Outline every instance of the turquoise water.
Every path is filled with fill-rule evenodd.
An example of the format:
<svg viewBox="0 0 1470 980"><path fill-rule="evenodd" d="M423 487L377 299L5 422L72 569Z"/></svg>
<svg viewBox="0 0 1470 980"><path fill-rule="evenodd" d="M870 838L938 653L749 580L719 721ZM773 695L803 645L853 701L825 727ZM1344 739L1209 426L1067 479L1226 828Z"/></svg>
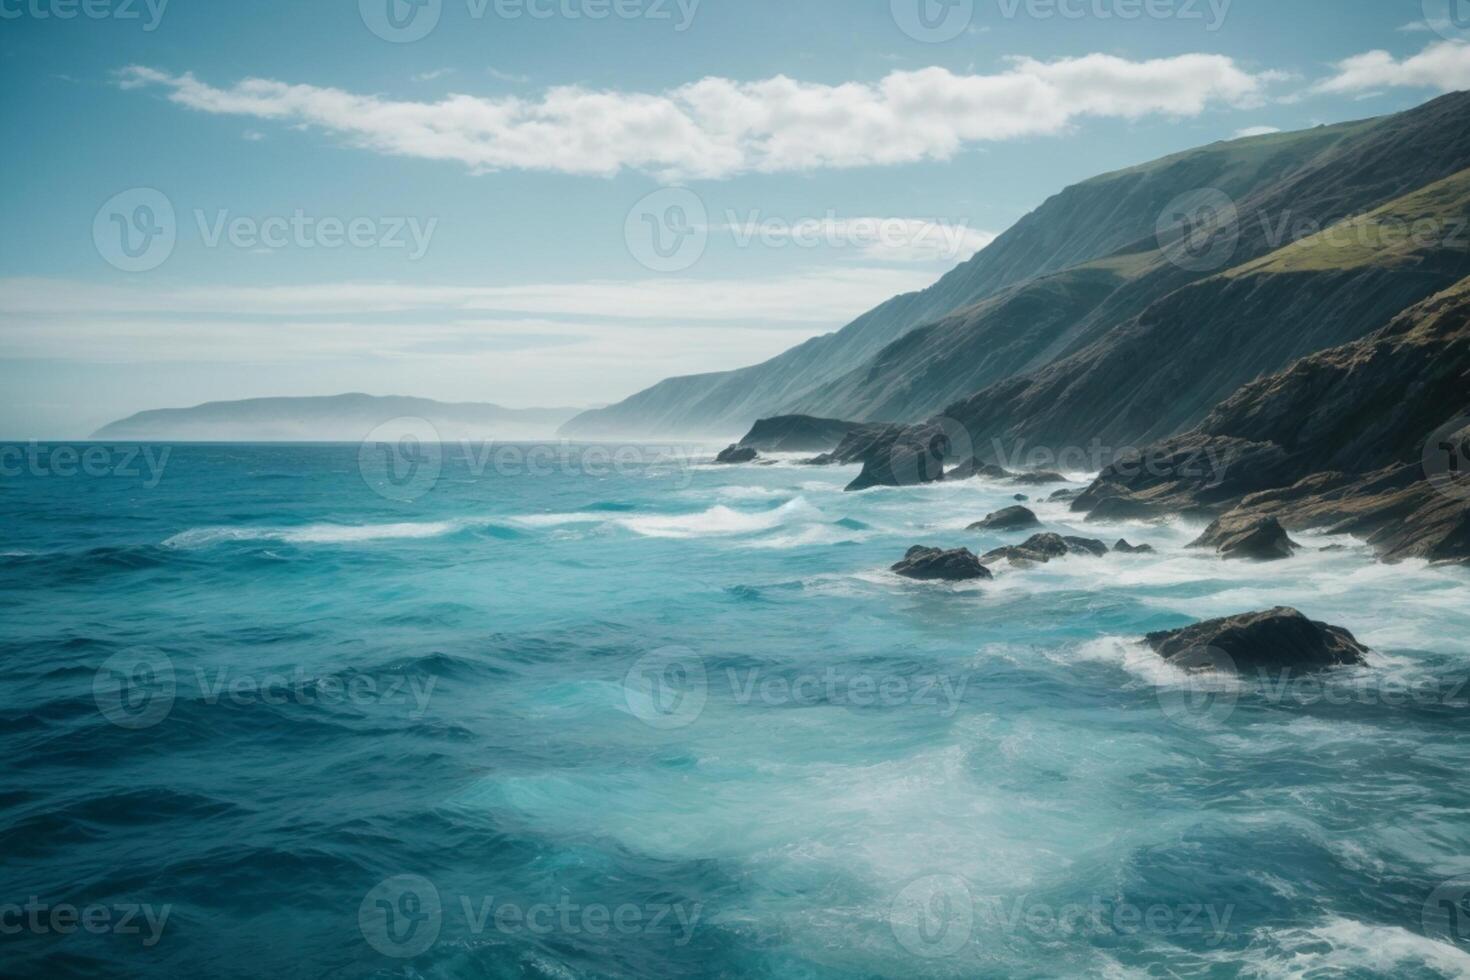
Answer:
<svg viewBox="0 0 1470 980"><path fill-rule="evenodd" d="M842 494L854 470L780 465L719 468L631 452L612 468L572 452L534 470L449 450L436 479L363 471L358 447L172 447L161 473L65 475L45 461L0 479L3 681L0 691L0 973L60 976L789 977L1449 977L1470 975L1470 707L1470 575L1461 570L1376 565L1360 544L1303 536L1313 550L1273 566L1228 565L1183 548L1197 527L1079 525L1062 505L1032 504L1051 529L1154 544L1160 555L1077 558L963 587L902 581L885 570L916 542L987 550L1017 539L963 530L1017 492L985 482ZM1376 651L1373 665L1288 691L1252 681L1201 688L1132 643L1145 632L1282 603L1353 630ZM61 906L93 914L94 931L48 917Z"/></svg>

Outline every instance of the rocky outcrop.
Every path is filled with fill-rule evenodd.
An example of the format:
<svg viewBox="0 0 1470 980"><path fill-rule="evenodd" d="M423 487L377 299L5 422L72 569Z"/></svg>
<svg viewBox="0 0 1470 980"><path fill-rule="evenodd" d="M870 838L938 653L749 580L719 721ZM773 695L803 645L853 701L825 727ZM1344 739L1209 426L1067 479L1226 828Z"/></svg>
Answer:
<svg viewBox="0 0 1470 980"><path fill-rule="evenodd" d="M892 571L903 577L924 581L944 581L955 582L992 579L993 575L980 559L967 549L959 549L947 551L937 548L917 546L907 552L904 559L892 567Z"/></svg>
<svg viewBox="0 0 1470 980"><path fill-rule="evenodd" d="M835 450L854 429L859 428L859 423L797 415L775 417L758 421L738 445L766 453L788 452L827 453Z"/></svg>
<svg viewBox="0 0 1470 980"><path fill-rule="evenodd" d="M1268 670L1311 670L1366 663L1367 651L1348 630L1311 620L1295 609L1281 608L1209 621L1183 629L1149 634L1145 643L1166 659L1187 667L1208 667L1245 671Z"/></svg>
<svg viewBox="0 0 1470 980"><path fill-rule="evenodd" d="M1278 519L1233 513L1212 523L1203 535L1191 544L1191 548L1214 548L1223 558L1266 562L1291 558L1301 546L1291 539Z"/></svg>
<svg viewBox="0 0 1470 980"><path fill-rule="evenodd" d="M869 440L863 452L863 468L858 477L845 488L849 491L858 491L880 486L901 487L934 483L945 479L944 461L951 451L951 443L941 429L886 427Z"/></svg>
<svg viewBox="0 0 1470 980"><path fill-rule="evenodd" d="M1018 473L1012 477L1012 482L1022 485L1038 486L1062 482L1066 482L1066 477L1059 473L1047 471Z"/></svg>
<svg viewBox="0 0 1470 980"><path fill-rule="evenodd" d="M1312 355L1284 371L1255 381L1215 408L1199 428L1142 450L1147 466L1132 460L1112 464L1071 506L1097 520L1181 514L1227 517L1233 527L1275 517L1288 530L1318 529L1357 536L1371 544L1385 561L1419 557L1434 561L1470 563L1470 466L1463 451L1470 441L1470 284L1470 279L1400 315L1380 331L1361 341Z"/></svg>
<svg viewBox="0 0 1470 980"><path fill-rule="evenodd" d="M1155 554L1156 550L1150 545L1145 544L1136 546L1132 545L1125 539L1120 539L1113 547L1114 552L1125 554Z"/></svg>
<svg viewBox="0 0 1470 980"><path fill-rule="evenodd" d="M1065 502L1074 500L1079 497L1082 491L1068 488L1055 491L1047 498L1049 502Z"/></svg>
<svg viewBox="0 0 1470 980"><path fill-rule="evenodd" d="M759 457L756 449L734 445L722 451L716 458L715 462L719 464L732 465L749 463L754 461Z"/></svg>
<svg viewBox="0 0 1470 980"><path fill-rule="evenodd" d="M970 526L969 531L1007 531L1020 530L1040 526L1040 522L1032 511L1022 506L1014 506L988 515L985 519Z"/></svg>
<svg viewBox="0 0 1470 980"><path fill-rule="evenodd" d="M971 458L953 468L947 475L947 479L956 480L974 479L1005 480L1009 479L1014 475L997 464L984 462L976 458Z"/></svg>
<svg viewBox="0 0 1470 980"><path fill-rule="evenodd" d="M981 560L989 565L1004 559L1014 565L1024 567L1030 565L1042 564L1074 554L1101 557L1109 553L1106 544L1098 540L1044 533L1033 536L1021 545L1000 548L986 554Z"/></svg>

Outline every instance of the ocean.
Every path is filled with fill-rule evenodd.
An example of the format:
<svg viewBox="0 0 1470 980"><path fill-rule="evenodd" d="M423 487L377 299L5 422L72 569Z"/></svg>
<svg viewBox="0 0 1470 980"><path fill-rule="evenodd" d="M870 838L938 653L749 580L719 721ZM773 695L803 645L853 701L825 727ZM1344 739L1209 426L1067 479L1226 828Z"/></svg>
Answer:
<svg viewBox="0 0 1470 980"><path fill-rule="evenodd" d="M1159 554L1074 557L967 585L912 583L887 571L915 543L987 551L1025 536L968 532L966 526L1011 503L1018 487L980 481L844 494L856 468L775 464L717 467L676 447L417 447L409 465L353 445L104 447L7 446L0 486L0 664L0 973L10 976L289 977L1470 977L1470 572L1376 562L1362 543L1306 533L1298 557L1269 565L1233 564L1187 548L1198 524L1087 525L1043 489L1021 488L1049 530L1154 545ZM1136 642L1147 632L1283 604L1349 629L1375 650L1373 664L1309 679L1200 680L1166 665Z"/></svg>

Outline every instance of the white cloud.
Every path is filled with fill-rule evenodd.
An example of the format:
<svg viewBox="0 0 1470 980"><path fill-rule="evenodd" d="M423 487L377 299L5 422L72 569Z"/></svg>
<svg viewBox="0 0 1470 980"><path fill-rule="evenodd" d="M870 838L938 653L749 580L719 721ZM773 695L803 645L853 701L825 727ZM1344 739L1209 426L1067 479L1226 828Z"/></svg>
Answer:
<svg viewBox="0 0 1470 980"><path fill-rule="evenodd" d="M1269 135L1282 132L1281 128L1265 125L1240 129L1236 131L1235 138L1245 138Z"/></svg>
<svg viewBox="0 0 1470 980"><path fill-rule="evenodd" d="M529 75L509 73L492 67L486 69L488 75L498 80L509 83L520 84L528 84L531 80Z"/></svg>
<svg viewBox="0 0 1470 980"><path fill-rule="evenodd" d="M1336 65L1337 74L1314 85L1312 91L1323 94L1345 94L1394 87L1431 88L1446 92L1470 88L1470 45L1455 41L1442 41L1430 45L1418 54L1399 60L1386 50L1374 50L1345 59Z"/></svg>
<svg viewBox="0 0 1470 980"><path fill-rule="evenodd" d="M1259 107L1279 72L1249 73L1225 55L1194 54L1144 61L1093 54L1054 61L1012 57L1003 73L958 75L939 67L893 72L876 83L812 84L781 76L748 83L712 76L662 93L634 93L565 86L549 88L536 99L451 94L435 102L404 101L254 77L220 89L195 78L134 65L118 73L122 88L163 87L171 101L191 109L319 128L355 146L381 153L462 163L476 172L516 169L608 176L630 168L669 178L723 178L746 172L786 172L949 159L970 144L1060 133L1080 118L1188 117L1217 106Z"/></svg>
<svg viewBox="0 0 1470 980"><path fill-rule="evenodd" d="M832 328L894 295L931 284L933 273L921 268L852 268L757 281L683 279L490 287L351 282L278 287L160 288L155 284L105 286L71 280L0 278L0 358L42 360L58 365L190 365L179 381L218 375L236 398L271 393L282 378L294 378L313 393L364 389L517 404L584 404L615 401L667 377L721 370L762 361ZM127 411L189 400L166 392L156 381L127 388Z"/></svg>
<svg viewBox="0 0 1470 980"><path fill-rule="evenodd" d="M454 69L450 68L441 68L439 69L418 73L413 76L413 80L423 82L432 81L453 73Z"/></svg>

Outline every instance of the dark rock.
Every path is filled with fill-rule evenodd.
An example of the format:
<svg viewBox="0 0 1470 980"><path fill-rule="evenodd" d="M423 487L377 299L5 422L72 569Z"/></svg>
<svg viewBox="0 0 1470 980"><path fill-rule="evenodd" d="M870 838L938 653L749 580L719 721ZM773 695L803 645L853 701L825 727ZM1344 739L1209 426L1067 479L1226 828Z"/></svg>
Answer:
<svg viewBox="0 0 1470 980"><path fill-rule="evenodd" d="M993 574L969 549L944 550L916 545L907 552L904 560L894 565L891 570L903 577L925 581L964 581L993 579Z"/></svg>
<svg viewBox="0 0 1470 980"><path fill-rule="evenodd" d="M1136 546L1131 545L1125 538L1117 542L1112 549L1116 552L1127 554L1152 554L1156 553L1154 548L1150 545L1145 544Z"/></svg>
<svg viewBox="0 0 1470 980"><path fill-rule="evenodd" d="M834 451L853 430L862 427L858 423L800 415L761 419L738 444L761 452L802 452L825 453Z"/></svg>
<svg viewBox="0 0 1470 980"><path fill-rule="evenodd" d="M753 462L759 457L756 449L732 445L718 455L715 462L721 464L743 464Z"/></svg>
<svg viewBox="0 0 1470 980"><path fill-rule="evenodd" d="M1034 513L1025 507L1015 506L988 515L985 519L970 526L970 531L996 531L1019 530L1039 526L1040 522Z"/></svg>
<svg viewBox="0 0 1470 980"><path fill-rule="evenodd" d="M1014 475L1011 479L1014 484L1037 486L1061 482L1066 482L1066 477L1059 473L1051 472L1028 472Z"/></svg>
<svg viewBox="0 0 1470 980"><path fill-rule="evenodd" d="M983 556L982 561L989 563L999 560L1007 560L1017 565L1044 564L1071 554L1084 554L1099 557L1107 554L1108 548L1104 542L1092 539L1059 535L1052 533L1042 533L1034 536L1022 544L997 549Z"/></svg>
<svg viewBox="0 0 1470 980"><path fill-rule="evenodd" d="M944 461L951 451L951 442L940 428L921 427L880 434L870 442L863 456L863 468L858 477L847 486L846 491L858 491L880 486L901 487L934 483L945 479Z"/></svg>
<svg viewBox="0 0 1470 980"><path fill-rule="evenodd" d="M1275 561L1292 557L1300 546L1290 539L1285 529L1277 519L1246 516L1227 516L1215 521L1202 536L1189 546L1194 548L1214 547L1223 558L1258 561Z"/></svg>
<svg viewBox="0 0 1470 980"><path fill-rule="evenodd" d="M947 479L958 480L977 478L995 480L1005 480L1011 478L1013 474L997 464L982 461L976 458L971 459L954 467L947 475Z"/></svg>
<svg viewBox="0 0 1470 980"><path fill-rule="evenodd" d="M1080 496L1082 491L1074 489L1062 489L1053 492L1047 499L1051 502L1062 502L1074 500Z"/></svg>
<svg viewBox="0 0 1470 980"><path fill-rule="evenodd" d="M1126 520L1157 520L1171 514L1169 508L1153 502L1126 496L1113 496L1104 498L1089 505L1085 494L1073 500L1072 511L1088 511L1087 522L1110 522Z"/></svg>
<svg viewBox="0 0 1470 980"><path fill-rule="evenodd" d="M1274 517L1290 529L1317 528L1358 537L1389 562L1413 558L1470 564L1470 492L1450 485L1455 476L1434 470L1458 462L1462 481L1470 481L1470 469L1450 449L1466 441L1465 419L1470 410L1470 279L1406 310L1366 338L1306 356L1280 372L1259 377L1216 406L1199 427L1144 449L1149 466L1110 465L1072 507L1102 516L1111 499L1130 498L1162 513L1208 512L1242 522Z"/></svg>
<svg viewBox="0 0 1470 980"><path fill-rule="evenodd" d="M1019 502L1029 502L1030 500L1029 496L1025 494L1017 494L1012 498Z"/></svg>
<svg viewBox="0 0 1470 980"><path fill-rule="evenodd" d="M1208 662L1219 668L1234 666L1236 670L1281 669L1312 670L1336 666L1365 664L1367 651L1348 630L1311 620L1295 609L1283 608L1214 620L1178 630L1153 633L1146 637L1147 645L1166 659L1186 666L1193 662ZM1218 652L1225 657L1200 656L1201 652Z"/></svg>

